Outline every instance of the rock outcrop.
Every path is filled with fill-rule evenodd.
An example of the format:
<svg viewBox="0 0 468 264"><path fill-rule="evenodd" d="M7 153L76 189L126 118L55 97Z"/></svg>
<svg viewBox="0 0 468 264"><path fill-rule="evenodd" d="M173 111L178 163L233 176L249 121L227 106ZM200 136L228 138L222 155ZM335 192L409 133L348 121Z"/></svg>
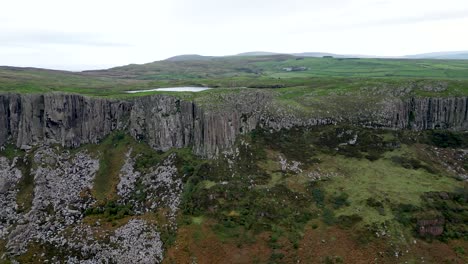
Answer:
<svg viewBox="0 0 468 264"><path fill-rule="evenodd" d="M133 219L118 218L123 225L114 227L114 224L107 223L107 228L102 228L106 223L100 223L101 218L85 217L102 206L92 196L93 183L100 166L99 159L95 158L88 152L82 150L76 153L65 149L44 146L28 151L31 158L31 174L33 182L29 183L32 188L30 209L19 210L19 190L27 187L18 185L21 180L28 176L22 173L18 166L18 157L11 161L4 157L0 157L0 219L0 240L5 243L5 251L0 253L0 262L11 260L15 264L14 258L26 253L32 244L52 247L56 250L53 255L38 255L35 263L158 263L162 261L164 249L160 229L173 232L177 231L176 218L183 188L181 176L174 164L175 154L171 155L149 170L147 174L137 173L134 169L134 161L128 152L127 159L121 170L121 183L118 187L119 198L115 203L131 206ZM160 222L144 219L145 214L153 214L161 211L161 216L168 220ZM143 190L147 199L136 201L135 196ZM98 214L109 222L116 219L102 212Z"/></svg>
<svg viewBox="0 0 468 264"><path fill-rule="evenodd" d="M259 127L277 130L297 126L306 126L330 124L346 122L375 127L422 130L427 129L440 129L463 130L468 128L468 97L448 98L413 98L407 99L391 98L374 103L371 111L354 112L339 108L342 114L331 114L313 113L305 114L286 113L277 108L271 95L267 93L257 92L246 92L237 94L229 94L222 98L223 102L222 107L214 108L204 108L193 102L180 100L175 97L160 95L147 96L131 100L118 100L86 97L78 95L55 94L35 95L26 95L8 94L0 95L0 146L9 141L15 143L17 147L27 148L38 143L45 144L58 144L69 147L74 147L89 143L96 143L115 130L126 130L136 139L145 141L155 149L165 151L171 148L193 147L195 154L207 157L214 157L233 144L239 134L248 132ZM360 102L355 102L358 107Z"/></svg>
<svg viewBox="0 0 468 264"><path fill-rule="evenodd" d="M34 154L34 163L36 168L32 172L34 179L34 188L31 207L29 211L23 213L18 211L8 214L5 219L7 223L15 221L16 225L9 226L14 227L8 235L7 250L13 254L18 254L26 252L28 243L35 241L54 243L59 244L63 242L63 238L60 234L65 228L77 222L82 216L82 212L89 207L93 200L81 197L81 193L92 188L92 183L99 166L99 161L90 157L86 152L80 152L73 156L67 151L59 153L50 148L41 148ZM0 178L6 178L12 181L17 177L10 173L0 170ZM0 203L17 203L16 197L0 197ZM4 188L5 184L0 182L0 188Z"/></svg>
<svg viewBox="0 0 468 264"><path fill-rule="evenodd" d="M17 222L17 214L16 212L18 208L16 201L17 190L16 186L21 178L22 176L21 171L15 167L16 159L11 162L5 157L0 157L0 208L3 208L0 211L0 239L4 239L8 232L8 227Z"/></svg>

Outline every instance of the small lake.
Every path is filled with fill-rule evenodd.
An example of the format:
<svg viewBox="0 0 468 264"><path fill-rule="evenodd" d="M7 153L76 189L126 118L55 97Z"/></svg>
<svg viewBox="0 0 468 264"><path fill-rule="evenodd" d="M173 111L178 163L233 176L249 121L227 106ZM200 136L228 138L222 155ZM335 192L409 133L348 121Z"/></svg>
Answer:
<svg viewBox="0 0 468 264"><path fill-rule="evenodd" d="M159 91L178 92L198 92L210 89L212 89L213 88L203 87L169 87L165 88L159 88L144 90L126 91L126 93L139 93L146 92Z"/></svg>

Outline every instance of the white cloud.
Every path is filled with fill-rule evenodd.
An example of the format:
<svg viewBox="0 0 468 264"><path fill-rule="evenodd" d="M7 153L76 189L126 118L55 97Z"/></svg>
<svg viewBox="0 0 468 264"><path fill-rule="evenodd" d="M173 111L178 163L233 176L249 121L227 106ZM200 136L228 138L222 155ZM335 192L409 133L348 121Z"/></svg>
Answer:
<svg viewBox="0 0 468 264"><path fill-rule="evenodd" d="M262 50L283 52L322 51L339 53L393 55L448 50L468 50L468 2L464 0L412 0L330 0L326 1L310 0L239 0L235 1L221 0L132 0L102 0L98 1L84 0L41 0L0 0L0 65L51 67L77 70L121 65L131 63L141 63L162 59L179 54L195 53L207 55L225 55L254 50Z"/></svg>

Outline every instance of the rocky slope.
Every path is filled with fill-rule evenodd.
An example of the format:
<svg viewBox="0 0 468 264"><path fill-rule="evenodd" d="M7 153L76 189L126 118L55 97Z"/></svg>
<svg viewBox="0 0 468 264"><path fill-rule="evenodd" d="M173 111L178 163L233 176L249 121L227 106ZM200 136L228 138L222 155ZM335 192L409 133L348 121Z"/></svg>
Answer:
<svg viewBox="0 0 468 264"><path fill-rule="evenodd" d="M207 157L214 157L234 143L237 135L250 131L258 127L275 129L344 122L354 123L372 127L399 128L408 128L416 130L440 129L462 130L468 128L468 98L413 98L407 99L391 98L375 102L368 111L361 109L352 112L345 106L338 107L333 114L316 113L299 115L295 113L289 113L277 105L270 94L259 92L245 92L237 94L230 94L222 97L218 109L205 109L195 102L180 100L174 97L161 95L148 96L132 100L117 100L85 97L77 95L53 94L35 95L0 94L0 146L12 141L18 147L26 149L39 143L52 144L73 147L88 143L96 143L114 130L126 130L136 139L145 141L155 149L164 151L174 147L178 148L192 146L196 154ZM361 102L356 101L354 107L359 108Z"/></svg>
<svg viewBox="0 0 468 264"><path fill-rule="evenodd" d="M28 151L32 169L30 173L33 178L30 206L24 207L24 201L18 193L18 182L28 176L21 173L17 159L11 160L0 156L0 204L8 210L0 210L0 241L6 241L5 250L6 254L0 256L0 262L25 254L35 245L47 248L52 252L52 256L33 256L36 263L130 263L157 263L162 260L163 246L158 225L153 221L142 219L142 215L166 208L167 228L175 229L175 215L178 209L182 183L173 164L174 156L169 157L154 167L146 174L134 173L134 161L128 154L119 176L119 204L130 203L134 206L132 217L124 225L116 226L89 220L83 221L86 214L92 220L92 210L97 204L91 193L97 172L100 168L99 160L85 151L75 153L57 148L41 147L35 150ZM138 202L131 197L137 182L142 186L139 191L151 193L157 197L148 197L148 203Z"/></svg>

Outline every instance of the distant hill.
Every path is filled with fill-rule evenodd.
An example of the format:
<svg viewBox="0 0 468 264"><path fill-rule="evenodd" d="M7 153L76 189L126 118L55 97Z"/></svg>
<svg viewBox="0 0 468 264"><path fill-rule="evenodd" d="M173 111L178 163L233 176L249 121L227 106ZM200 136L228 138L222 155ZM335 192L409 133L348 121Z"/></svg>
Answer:
<svg viewBox="0 0 468 264"><path fill-rule="evenodd" d="M235 56L269 56L283 54L292 55L298 57L316 57L320 58L326 56L331 56L335 58L392 58L397 59L399 58L414 59L468 59L468 51L439 52L416 54L404 56L391 56L393 57L385 56L372 55L352 54L341 54L322 52L313 52L291 53L280 53L260 51L255 51L253 52L249 52L241 53Z"/></svg>
<svg viewBox="0 0 468 264"><path fill-rule="evenodd" d="M344 55L335 54L331 53L317 52L304 52L300 53L294 53L291 55L302 57L319 57L330 56L337 57L341 57Z"/></svg>
<svg viewBox="0 0 468 264"><path fill-rule="evenodd" d="M192 54L180 55L169 58L163 61L209 61L213 59L221 58L238 57L257 57L278 56L282 56L286 55L298 57L310 57L321 58L326 56L330 56L336 58L373 58L396 59L431 59L468 60L468 51L439 52L428 53L408 55L404 56L391 56L393 57L385 56L372 55L352 54L340 54L324 52L312 52L290 53L283 53L263 51L251 51L229 56L204 56L196 54Z"/></svg>
<svg viewBox="0 0 468 264"><path fill-rule="evenodd" d="M425 53L421 54L409 55L405 56L405 58L414 59L464 59L462 60L468 59L468 51L455 51L451 52L441 52Z"/></svg>
<svg viewBox="0 0 468 264"><path fill-rule="evenodd" d="M241 53L234 56L263 56L284 55L290 55L298 57L315 57L320 58L326 56L331 56L335 58L377 58L377 56L366 55L346 54L339 54L323 52L313 52L291 53L279 53L271 52L259 51L255 51L253 52L249 52Z"/></svg>
<svg viewBox="0 0 468 264"><path fill-rule="evenodd" d="M209 60L216 57L212 56L204 56L196 54L188 54L184 55L180 55L168 58L164 61L192 61Z"/></svg>
<svg viewBox="0 0 468 264"><path fill-rule="evenodd" d="M339 58L348 57L350 56L345 55L337 54L322 52L312 52L292 53L281 53L271 52L259 51L255 51L253 52L249 52L241 53L234 56L263 56L284 55L290 55L298 57L318 57L331 56Z"/></svg>
<svg viewBox="0 0 468 264"><path fill-rule="evenodd" d="M283 54L281 53L270 52L258 51L254 51L252 52L248 52L240 53L234 56L267 56Z"/></svg>

